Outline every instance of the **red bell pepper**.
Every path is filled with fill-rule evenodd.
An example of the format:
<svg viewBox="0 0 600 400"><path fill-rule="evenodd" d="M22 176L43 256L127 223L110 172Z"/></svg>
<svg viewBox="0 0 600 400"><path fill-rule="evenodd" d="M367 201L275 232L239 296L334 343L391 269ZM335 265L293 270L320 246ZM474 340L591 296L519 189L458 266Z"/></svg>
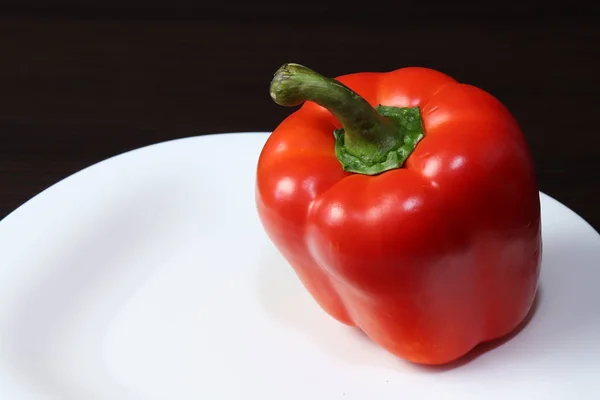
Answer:
<svg viewBox="0 0 600 400"><path fill-rule="evenodd" d="M259 216L268 235L322 309L342 323L360 328L372 341L402 359L424 364L444 364L459 359L480 343L507 336L525 320L536 296L542 253L539 193L531 155L520 127L509 111L491 94L431 69L410 67L384 73L357 73L329 79L299 64L286 64L277 71L269 87L272 99L281 106L300 106L273 131L261 152L257 168L256 199Z"/></svg>

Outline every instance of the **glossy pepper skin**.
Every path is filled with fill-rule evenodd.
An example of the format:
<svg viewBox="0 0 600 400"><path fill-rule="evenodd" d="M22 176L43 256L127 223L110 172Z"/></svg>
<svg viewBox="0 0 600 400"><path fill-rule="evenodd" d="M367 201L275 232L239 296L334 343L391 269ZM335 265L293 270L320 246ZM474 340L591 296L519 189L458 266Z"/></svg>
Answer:
<svg viewBox="0 0 600 400"><path fill-rule="evenodd" d="M334 130L342 128L341 119L360 115L352 112L352 105L339 108L345 100L328 101L305 95L319 86L310 87L310 79L321 76L298 64L286 64L275 74L270 91L274 100L284 106L302 105L273 131L260 154L257 168L256 199L259 217L268 236L293 268L302 283L323 310L342 323L360 328L372 341L402 359L421 364L444 364L461 358L479 343L503 337L513 331L526 318L536 295L542 255L542 245L539 195L532 159L520 127L509 111L491 94L431 69L411 67L383 73L356 73L335 78L355 98L359 96L373 107L380 105L403 108L419 108L424 135L401 166L376 173L353 172L344 167L336 155ZM291 77L300 76L301 87L285 87ZM368 122L354 127L368 136ZM281 99L286 93L302 89L301 95Z"/></svg>

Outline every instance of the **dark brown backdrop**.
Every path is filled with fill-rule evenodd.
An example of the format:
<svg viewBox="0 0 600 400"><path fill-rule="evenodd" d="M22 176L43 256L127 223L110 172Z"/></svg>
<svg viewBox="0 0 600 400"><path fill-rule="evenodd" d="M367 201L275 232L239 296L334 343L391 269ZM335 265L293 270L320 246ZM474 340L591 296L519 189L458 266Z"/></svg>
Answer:
<svg viewBox="0 0 600 400"><path fill-rule="evenodd" d="M549 6L541 8L524 0L518 8L490 3L484 11L458 5L436 6L399 2L385 9L376 5L341 8L327 1L316 7L281 4L275 7L226 2L204 7L190 0L137 7L135 1L60 1L53 5L17 2L5 5L0 16L0 219L37 193L73 173L105 158L148 144L188 136L238 131L270 131L290 110L273 104L267 92L271 75L283 62L300 62L330 76L369 70L390 70L409 65L433 67L493 93L511 109L521 123L534 154L541 190L562 201L600 229L600 144L598 127L600 83L600 31L596 26L597 10Z"/></svg>

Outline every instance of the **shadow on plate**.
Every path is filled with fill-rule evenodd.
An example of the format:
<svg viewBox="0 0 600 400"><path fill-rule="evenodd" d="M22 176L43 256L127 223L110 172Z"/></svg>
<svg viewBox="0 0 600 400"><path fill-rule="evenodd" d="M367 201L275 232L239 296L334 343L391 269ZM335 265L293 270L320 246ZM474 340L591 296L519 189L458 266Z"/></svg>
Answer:
<svg viewBox="0 0 600 400"><path fill-rule="evenodd" d="M396 359L388 353L375 346L363 332L358 329L349 327L340 323L332 318L322 310L305 289L294 272L282 257L275 253L271 253L262 264L258 280L259 300L263 308L269 316L279 323L290 333L286 333L284 339L292 338L296 335L301 336L308 336L312 339L309 345L316 344L320 349L324 349L327 353L352 364L367 365L397 369ZM281 351L286 351L296 345L286 347Z"/></svg>
<svg viewBox="0 0 600 400"><path fill-rule="evenodd" d="M444 372L459 368L473 361L479 357L500 347L519 335L529 324L532 321L536 314L543 296L541 287L539 287L531 307L525 319L510 333L500 338L493 340L481 343L476 346L468 353L462 357L450 363L442 365L414 365L418 368L428 372Z"/></svg>
<svg viewBox="0 0 600 400"><path fill-rule="evenodd" d="M308 335L321 347L331 354L353 363L366 364L379 367L385 366L397 370L398 366L407 366L402 359L400 364L397 359L373 344L362 331L339 323L325 313L308 294L291 268L281 256L273 255L262 264L259 285L260 298L264 309L276 320L294 331L304 335ZM535 319L543 299L542 283L540 283L533 303L527 316L517 328L507 335L499 339L479 344L466 355L454 362L440 366L427 366L409 363L411 370L430 373L451 371L471 363L480 357L499 348L517 336Z"/></svg>
<svg viewBox="0 0 600 400"><path fill-rule="evenodd" d="M318 345L326 349L330 353L349 362L396 369L405 362L393 356L374 344L360 329L346 326L334 320L321 309L304 288L291 268L281 256L275 254L271 259L263 263L259 283L260 298L264 308L275 319L294 331L304 335L310 335ZM529 323L534 317L541 301L541 289L539 289L527 317L512 333L500 339L480 344L465 356L455 362L441 366L425 366L409 363L421 372L443 372L461 367L473 361L479 357L501 346L519 334Z"/></svg>

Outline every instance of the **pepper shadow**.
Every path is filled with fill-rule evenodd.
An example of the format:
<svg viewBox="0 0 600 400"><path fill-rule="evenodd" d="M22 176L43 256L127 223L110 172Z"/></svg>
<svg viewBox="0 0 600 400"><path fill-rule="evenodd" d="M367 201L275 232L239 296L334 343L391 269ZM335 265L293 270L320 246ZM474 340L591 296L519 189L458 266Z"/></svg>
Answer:
<svg viewBox="0 0 600 400"><path fill-rule="evenodd" d="M291 268L281 256L271 254L265 261L261 275L260 289L263 306L275 320L297 332L308 335L326 351L351 362L365 362L397 369L412 366L409 370L430 373L447 372L478 364L480 359L484 358L486 368L504 368L508 365L525 364L532 367L556 359L582 360L589 363L590 354L600 349L598 334L600 330L600 315L597 311L600 295L597 284L600 279L600 270L597 266L600 258L600 235L580 218L566 218L563 210L554 210L558 216L545 225L543 257L537 293L529 313L522 323L509 334L499 339L479 344L463 357L451 363L440 366L424 366L397 359L394 365L390 365L389 360L375 344L359 331L343 325L327 315L318 306L303 287Z"/></svg>
<svg viewBox="0 0 600 400"><path fill-rule="evenodd" d="M265 256L258 278L259 301L267 314L285 330L287 335L311 338L310 343L315 345L325 352L348 363L381 367L397 370L399 366L395 357L376 346L370 340L361 330L342 324L324 312L306 290L287 261L274 250L270 250Z"/></svg>
<svg viewBox="0 0 600 400"><path fill-rule="evenodd" d="M439 366L425 366L394 358L394 362L390 364L390 358L359 330L347 327L336 321L321 310L301 284L290 266L273 248L269 250L262 268L259 288L262 305L274 319L295 333L308 336L325 351L350 362L359 363L368 363L393 369L421 373L442 373L482 366L489 370L501 371L518 365L523 369L540 367L552 362L563 365L565 360L572 362L598 363L594 356L599 350L600 314L597 310L600 299L597 283L600 279L598 264L600 257L600 235L582 219L558 203L546 202L544 212L546 216L543 226L543 257L537 294L526 318L510 333L499 339L479 344L464 356L453 362Z"/></svg>
<svg viewBox="0 0 600 400"><path fill-rule="evenodd" d="M600 351L600 344L598 340L600 329L600 314L597 309L600 302L600 292L597 288L597 283L600 279L600 270L597 263L600 258L600 235L579 217L571 219L558 219L546 225L546 232L544 236L544 249L538 293L527 318L509 335L500 339L480 344L462 358L444 366L415 366L420 370L428 372L447 372L468 365L485 356L486 366L495 368L507 365L527 364L532 367L538 367L554 361L558 365L565 365L565 359L570 363L597 363L595 355ZM497 352L493 357L486 357L491 353Z"/></svg>
<svg viewBox="0 0 600 400"><path fill-rule="evenodd" d="M515 338L529 325L536 315L543 297L542 288L539 287L533 301L529 311L524 320L514 329L509 333L499 338L481 343L477 345L469 352L462 357L452 362L441 365L425 365L413 364L415 367L427 372L439 373L453 370L464 366L475 361L478 358L499 348Z"/></svg>
<svg viewBox="0 0 600 400"><path fill-rule="evenodd" d="M528 337L521 343L533 356L547 354L546 349L528 345L541 338L546 342L556 342L568 340L569 335L566 330L573 332L583 329L583 325L594 320L590 314L574 320L578 313L571 313L564 307L539 314L540 308L546 308L547 286L552 290L553 302L559 301L574 302L566 299L577 297L577 292L560 285L564 280L563 274L568 274L572 254L587 254L580 244L571 241L572 247L565 243L547 251L548 260L543 262L540 283L532 305L526 317L512 332L498 339L481 343L473 348L469 353L453 362L438 366L420 365L396 358L384 351L375 344L359 329L347 326L333 319L321 309L308 293L285 259L274 251L264 260L260 274L259 289L262 306L274 320L281 324L293 334L309 336L313 342L325 351L348 362L378 366L398 370L407 368L413 371L428 373L442 373L458 369L473 363L480 358L500 350L507 344L514 340L521 340L521 335L527 331ZM567 317L571 322L567 324L560 324L554 321ZM542 327L549 323L555 326L548 331ZM587 264L579 263L580 268Z"/></svg>
<svg viewBox="0 0 600 400"><path fill-rule="evenodd" d="M374 343L362 330L342 324L325 313L311 297L285 259L277 254L271 254L262 264L259 283L260 299L263 307L271 317L290 331L290 334L309 336L313 342L324 351L347 362L384 368L388 369L427 373L438 373L452 370L466 366L482 356L499 348L519 335L535 317L542 298L541 287L538 291L527 316L517 328L502 338L480 344L464 356L454 362L440 366L430 366L415 364L395 357Z"/></svg>

